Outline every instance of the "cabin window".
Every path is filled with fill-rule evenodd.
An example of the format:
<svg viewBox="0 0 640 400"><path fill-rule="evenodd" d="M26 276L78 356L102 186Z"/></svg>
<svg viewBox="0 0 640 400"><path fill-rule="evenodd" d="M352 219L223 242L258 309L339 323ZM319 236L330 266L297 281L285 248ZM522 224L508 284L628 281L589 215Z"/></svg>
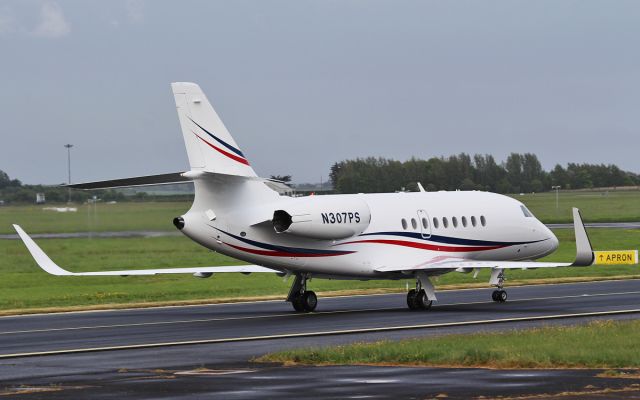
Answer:
<svg viewBox="0 0 640 400"><path fill-rule="evenodd" d="M411 224L414 230L418 229L417 228L417 223L415 218L412 218L411 220Z"/></svg>
<svg viewBox="0 0 640 400"><path fill-rule="evenodd" d="M481 224L483 227L486 226L486 220L484 216L481 216L480 219Z"/></svg>
<svg viewBox="0 0 640 400"><path fill-rule="evenodd" d="M452 221L453 227L457 227L458 226L458 222L457 217L452 217Z"/></svg>
<svg viewBox="0 0 640 400"><path fill-rule="evenodd" d="M476 218L475 216L471 216L471 223L473 227L476 227L477 223Z"/></svg>
<svg viewBox="0 0 640 400"><path fill-rule="evenodd" d="M523 205L520 206L520 207L525 217L533 217L533 216L529 210Z"/></svg>
<svg viewBox="0 0 640 400"><path fill-rule="evenodd" d="M461 220L463 227L467 227L467 219L464 215L463 217L462 215Z"/></svg>
<svg viewBox="0 0 640 400"><path fill-rule="evenodd" d="M446 217L443 217L443 226L444 228L448 228L448 221Z"/></svg>
<svg viewBox="0 0 640 400"><path fill-rule="evenodd" d="M433 219L433 225L435 229L436 227L436 230L439 226L439 222L437 218L435 216Z"/></svg>
<svg viewBox="0 0 640 400"><path fill-rule="evenodd" d="M424 229L428 229L428 223L427 218L423 217L421 220L422 224L422 226Z"/></svg>
<svg viewBox="0 0 640 400"><path fill-rule="evenodd" d="M403 218L401 221L402 227L405 231L406 230L408 226L407 225L407 221Z"/></svg>

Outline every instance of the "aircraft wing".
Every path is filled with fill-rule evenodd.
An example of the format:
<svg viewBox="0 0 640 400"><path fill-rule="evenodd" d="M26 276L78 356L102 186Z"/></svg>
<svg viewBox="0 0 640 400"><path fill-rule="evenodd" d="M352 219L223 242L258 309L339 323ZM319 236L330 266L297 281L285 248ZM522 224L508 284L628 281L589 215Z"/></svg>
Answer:
<svg viewBox="0 0 640 400"><path fill-rule="evenodd" d="M590 242L579 211L577 208L573 208L573 212L574 228L576 240L576 257L574 262L546 262L524 261L506 261L476 260L465 258L445 256L438 256L415 265L410 265L380 266L374 270L378 272L416 272L424 270L456 270L460 272L467 272L473 269L490 268L495 270L510 269L524 269L547 268L575 266L588 266L592 264L594 260L594 256Z"/></svg>
<svg viewBox="0 0 640 400"><path fill-rule="evenodd" d="M496 261L476 260L452 257L435 257L435 258L420 264L412 266L384 266L374 269L378 272L407 272L431 269L438 270L456 270L460 272L464 272L473 269L480 269L484 268L497 269L529 269L544 268L565 267L574 265L570 262L545 262L523 261Z"/></svg>
<svg viewBox="0 0 640 400"><path fill-rule="evenodd" d="M188 273L193 274L203 274L203 277L208 276L213 273L237 272L244 273L263 273L267 272L272 273L279 273L280 271L256 265L247 265L208 267L180 268L152 269L123 270L113 271L80 272L76 273L65 270L52 261L46 254L21 227L17 225L12 225L38 265L49 274L61 276L118 276L141 275L172 274Z"/></svg>

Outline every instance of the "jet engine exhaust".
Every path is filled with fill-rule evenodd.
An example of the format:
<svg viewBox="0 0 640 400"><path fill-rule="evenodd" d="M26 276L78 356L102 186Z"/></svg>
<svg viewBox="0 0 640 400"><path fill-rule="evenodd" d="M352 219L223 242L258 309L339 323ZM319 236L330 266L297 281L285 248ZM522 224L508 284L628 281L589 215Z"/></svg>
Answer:
<svg viewBox="0 0 640 400"><path fill-rule="evenodd" d="M272 219L274 228L277 233L281 233L286 231L291 226L292 222L292 218L290 214L283 210L275 211Z"/></svg>
<svg viewBox="0 0 640 400"><path fill-rule="evenodd" d="M182 230L184 228L185 224L184 219L181 217L177 217L173 219L173 224L178 230Z"/></svg>

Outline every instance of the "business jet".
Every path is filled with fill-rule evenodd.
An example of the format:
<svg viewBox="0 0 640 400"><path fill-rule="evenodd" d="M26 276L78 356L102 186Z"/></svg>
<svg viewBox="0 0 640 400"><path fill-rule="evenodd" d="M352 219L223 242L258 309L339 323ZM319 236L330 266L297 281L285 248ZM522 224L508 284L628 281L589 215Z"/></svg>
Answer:
<svg viewBox="0 0 640 400"><path fill-rule="evenodd" d="M281 195L278 182L258 177L247 158L226 128L198 85L191 83L172 83L172 88L191 170L184 172L69 185L73 188L89 190L108 188L164 184L192 181L195 188L194 201L189 211L173 220L175 227L192 240L209 249L249 263L249 265L208 267L81 272L70 272L55 264L18 224L13 226L38 265L50 274L64 276L122 276L188 273L203 279L217 273L273 273L294 278L287 299L297 312L315 311L318 302L316 294L307 288L310 278L369 280L415 279L416 285L407 294L407 305L410 310L428 310L437 297L431 279L450 272L473 273L475 277L482 268L491 271L489 284L497 289L492 294L493 301L505 303L508 294L504 288L505 270L590 266L595 258L578 209L573 209L577 253L574 261L563 263L532 261L555 252L559 240L521 202L503 195L478 191L450 191L426 192L419 184L420 192L402 193L319 195L299 197Z"/></svg>

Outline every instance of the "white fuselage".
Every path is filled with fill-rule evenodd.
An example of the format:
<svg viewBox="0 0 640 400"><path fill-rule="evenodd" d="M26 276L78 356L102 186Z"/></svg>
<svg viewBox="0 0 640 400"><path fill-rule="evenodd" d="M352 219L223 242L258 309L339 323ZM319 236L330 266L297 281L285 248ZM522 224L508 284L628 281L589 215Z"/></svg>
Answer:
<svg viewBox="0 0 640 400"><path fill-rule="evenodd" d="M185 221L183 233L207 248L247 262L288 272L304 272L317 276L340 278L371 279L403 278L402 274L388 274L377 272L378 268L389 266L414 267L441 258L461 257L466 259L503 261L532 260L550 254L558 248L558 241L554 234L538 220L517 200L498 194L474 191L426 192L317 196L321 204L331 204L330 209L318 211L322 218L307 222L311 229L324 229L333 224L352 225L357 228L362 227L360 217L356 225L351 204L362 204L369 209L370 219L362 231L355 232L352 236L338 239L314 239L287 232L277 233L270 218L259 218L255 216L272 215L275 210L313 202L313 197L299 198L280 197L271 202L256 204L247 208L247 204L221 213L192 209L183 216ZM433 275L445 272L426 268Z"/></svg>

